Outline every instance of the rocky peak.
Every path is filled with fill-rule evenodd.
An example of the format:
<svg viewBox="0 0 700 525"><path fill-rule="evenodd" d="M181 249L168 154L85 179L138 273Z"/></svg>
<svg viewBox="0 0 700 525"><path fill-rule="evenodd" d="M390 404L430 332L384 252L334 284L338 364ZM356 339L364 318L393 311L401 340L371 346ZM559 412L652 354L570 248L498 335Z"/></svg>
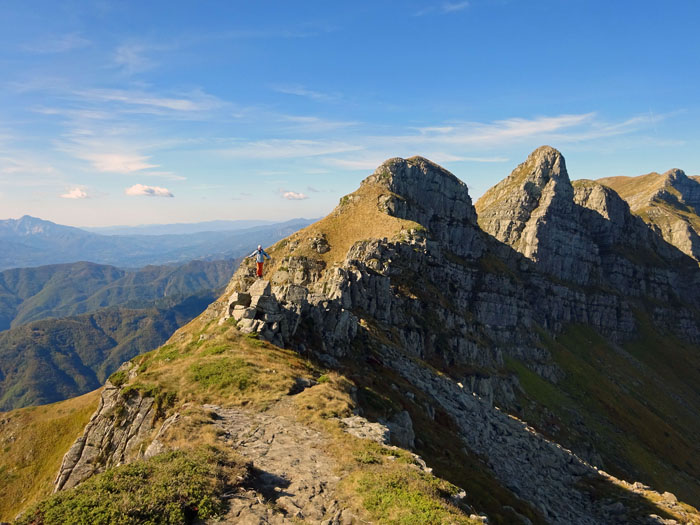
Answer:
<svg viewBox="0 0 700 525"><path fill-rule="evenodd" d="M374 173L363 181L361 185L377 185L386 189L389 193L381 196L379 204L384 212L396 217L414 221L424 226L434 238L448 244L455 253L463 254L480 252L475 232L478 231L477 216L466 184L447 170L423 157L416 156L407 159L393 158L386 161L376 169Z"/></svg>
<svg viewBox="0 0 700 525"><path fill-rule="evenodd" d="M693 207L697 210L700 209L700 183L696 180L687 176L683 170L677 169L671 169L663 174L665 181L665 187L669 186L679 193L678 198L683 204Z"/></svg>
<svg viewBox="0 0 700 525"><path fill-rule="evenodd" d="M612 177L599 179L599 182L615 190L629 205L632 212L637 214L669 243L696 260L700 260L700 218L698 214L700 207L700 183L696 177L689 177L681 169L671 169L662 174L654 172L636 177Z"/></svg>
<svg viewBox="0 0 700 525"><path fill-rule="evenodd" d="M531 164L535 169L535 174L544 178L569 180L563 155L556 149L550 146L544 145L534 150L528 157L524 164Z"/></svg>
<svg viewBox="0 0 700 525"><path fill-rule="evenodd" d="M567 172L564 158L559 151L548 146L542 146L534 151L505 179L486 192L476 204L481 228L499 240L511 246L533 261L538 262L543 270L563 278L580 282L588 280L588 274L577 261L589 266L597 262L597 250L583 234L574 212L573 189Z"/></svg>
<svg viewBox="0 0 700 525"><path fill-rule="evenodd" d="M683 181L688 179L688 178L684 171L680 169L676 168L672 168L663 174L663 178L664 177L672 184L678 181Z"/></svg>

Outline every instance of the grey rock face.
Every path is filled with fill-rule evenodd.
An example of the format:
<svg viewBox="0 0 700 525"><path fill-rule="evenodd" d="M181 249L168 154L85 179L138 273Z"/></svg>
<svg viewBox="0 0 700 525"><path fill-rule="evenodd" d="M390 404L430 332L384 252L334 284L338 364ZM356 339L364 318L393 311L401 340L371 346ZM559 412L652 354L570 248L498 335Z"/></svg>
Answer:
<svg viewBox="0 0 700 525"><path fill-rule="evenodd" d="M483 248L475 229L476 223L476 214L466 185L451 173L438 165L422 157L413 157L408 159L395 158L387 160L370 176L362 184L375 183L385 187L392 193L385 196L382 205L386 213L393 216L418 222L429 230L434 238L450 245L455 253L461 255L478 256Z"/></svg>
<svg viewBox="0 0 700 525"><path fill-rule="evenodd" d="M700 210L700 182L697 177L688 177L682 170L672 169L662 174L652 173L636 177L615 177L599 179L599 182L619 191L621 196L627 201L633 213L637 214L657 233L662 236L665 241L700 262L700 218L697 214Z"/></svg>
<svg viewBox="0 0 700 525"><path fill-rule="evenodd" d="M78 438L64 457L54 484L54 492L73 487L94 474L101 472L106 468L128 462L144 455L141 446L150 436L154 428L155 412L154 399L136 394L125 399L120 393L120 389L107 382L101 396L100 404L87 425L82 436ZM132 367L131 363L126 363L119 369L129 371Z"/></svg>
<svg viewBox="0 0 700 525"><path fill-rule="evenodd" d="M408 412L404 410L394 415L386 424L390 432L390 438L393 443L400 447L408 449L413 449L415 446L415 435L411 418Z"/></svg>
<svg viewBox="0 0 700 525"><path fill-rule="evenodd" d="M563 158L557 150L546 146L537 149L505 179L488 191L477 203L480 227L536 263L538 270L569 282L586 286L609 287L626 296L646 295L664 301L670 301L689 278L697 282L696 265L685 259L682 253L673 246L665 242L637 217L632 214L627 204L613 191L593 181L578 181L571 185ZM696 291L687 289L684 299L691 304L699 304L700 298Z"/></svg>
<svg viewBox="0 0 700 525"><path fill-rule="evenodd" d="M559 152L552 148L545 146L534 151L525 162L518 166L511 175L489 190L478 202L479 224L484 230L537 263L541 270L567 280L579 283L587 282L591 276L592 269L601 264L597 247L591 240L578 220L573 199L573 190L566 168L564 159Z"/></svg>

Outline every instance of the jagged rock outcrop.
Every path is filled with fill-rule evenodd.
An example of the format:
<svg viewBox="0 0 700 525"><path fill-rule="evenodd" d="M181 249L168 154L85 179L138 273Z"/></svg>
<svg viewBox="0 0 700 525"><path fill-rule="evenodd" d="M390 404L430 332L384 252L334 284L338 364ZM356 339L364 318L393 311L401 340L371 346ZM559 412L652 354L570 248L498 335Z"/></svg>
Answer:
<svg viewBox="0 0 700 525"><path fill-rule="evenodd" d="M586 286L612 287L625 296L648 295L668 302L689 278L697 280L696 273L689 261L684 261L681 253L660 239L640 220L632 215L626 203L614 193L591 181L578 181L573 185L569 179L563 156L554 148L543 146L535 151L504 180L486 192L476 204L480 226L487 232L537 263L538 269L563 280ZM698 295L689 289L683 300L698 305Z"/></svg>
<svg viewBox="0 0 700 525"><path fill-rule="evenodd" d="M511 246L528 258L538 263L539 268L560 278L579 283L586 283L591 278L591 274L600 263L597 247L588 236L577 216L573 199L573 192L563 156L552 147L544 146L536 150L505 179L486 192L476 204L481 228L499 240Z"/></svg>
<svg viewBox="0 0 700 525"><path fill-rule="evenodd" d="M120 388L113 385L108 381L103 390L98 408L90 420L83 433L65 455L54 484L55 491L71 488L93 475L102 471L106 468L122 464L144 456L145 448L144 444L153 433L157 410L154 398L144 396L136 390L125 397ZM119 369L127 372L135 373L131 363L127 362Z"/></svg>
<svg viewBox="0 0 700 525"><path fill-rule="evenodd" d="M598 179L598 182L613 189L628 202L632 212L638 215L661 235L665 240L696 260L700 260L700 217L697 212L700 208L700 182L694 177L688 177L683 170L673 169L662 174L652 173L637 177L613 177Z"/></svg>
<svg viewBox="0 0 700 525"><path fill-rule="evenodd" d="M466 184L440 166L422 157L412 157L408 159L394 158L386 161L369 177L362 184L376 184L387 189L390 193L381 197L378 203L381 210L392 216L411 220L420 224L431 232L434 239L449 245L456 254L472 257L478 257L483 249L476 225L476 214Z"/></svg>

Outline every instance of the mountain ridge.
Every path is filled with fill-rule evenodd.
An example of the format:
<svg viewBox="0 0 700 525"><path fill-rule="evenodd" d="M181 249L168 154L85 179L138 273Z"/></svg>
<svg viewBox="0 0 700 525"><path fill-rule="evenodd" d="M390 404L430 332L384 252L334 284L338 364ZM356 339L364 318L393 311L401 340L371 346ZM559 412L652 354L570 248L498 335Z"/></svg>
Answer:
<svg viewBox="0 0 700 525"><path fill-rule="evenodd" d="M493 523L669 523L670 518L700 523L698 511L678 501L700 502L698 442L686 437L700 434L700 421L692 407L700 405L697 294L683 277L697 278L697 265L632 215L624 201L599 184L570 183L563 158L554 148L540 148L517 169L506 185L517 196L501 209L496 197L473 206L465 184L447 171L421 157L387 160L326 217L270 247L265 279L256 279L251 261L244 261L221 297L159 349L126 362L108 381L97 413L65 457L57 478L57 490L134 461L145 461L202 434L218 420L211 443L234 449L267 471L251 475L248 495L238 492L253 517L267 511L255 503L255 495L269 497L280 508L271 515L280 522L317 513L329 522L426 517L413 504L431 492L417 480L439 484L436 474L456 487L429 500L443 520L477 524L483 511ZM329 509L310 508L297 489L280 497L280 486L297 487L300 481L281 464L265 463L255 449L239 444L235 421L248 433L248 417L264 417L271 426L290 416L328 439L343 480L324 479L335 495ZM578 235L570 250L562 236ZM577 258L589 246L596 257ZM641 251L630 250L630 241L643 243ZM436 470L432 473L420 467L422 461ZM404 448L391 452L390 443Z"/></svg>
<svg viewBox="0 0 700 525"><path fill-rule="evenodd" d="M659 233L665 240L696 260L700 260L700 215L700 176L687 176L683 170L672 169L662 174L654 172L636 177L611 177L598 179L599 183L610 187L616 191L629 203L631 210Z"/></svg>
<svg viewBox="0 0 700 525"><path fill-rule="evenodd" d="M310 220L300 219L232 231L218 231L147 236L141 235L102 235L67 226L58 225L52 222L26 216L21 219L0 221L0 242L13 249L0 253L0 270L4 269L67 263L84 260L100 264L109 264L122 267L138 267L150 264L169 264L185 262L196 259L215 260L237 258L247 253L250 249L260 243L266 244L277 240L308 224Z"/></svg>
<svg viewBox="0 0 700 525"><path fill-rule="evenodd" d="M224 286L237 266L239 261L193 261L180 265L149 266L136 270L123 270L113 266L82 262L0 271L0 331L48 317L56 318L85 313L103 307L125 305L135 308L149 306L154 301L171 295L184 296L203 290L215 290Z"/></svg>

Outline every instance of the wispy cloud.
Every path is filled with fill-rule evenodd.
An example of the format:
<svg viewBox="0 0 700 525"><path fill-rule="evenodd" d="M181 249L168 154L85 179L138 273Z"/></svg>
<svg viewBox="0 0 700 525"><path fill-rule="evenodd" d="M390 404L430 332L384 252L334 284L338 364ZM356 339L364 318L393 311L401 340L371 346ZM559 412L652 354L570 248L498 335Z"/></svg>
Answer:
<svg viewBox="0 0 700 525"><path fill-rule="evenodd" d="M61 198L68 199L85 199L89 197L88 193L84 189L80 187L74 187L65 193L60 195Z"/></svg>
<svg viewBox="0 0 700 525"><path fill-rule="evenodd" d="M537 117L532 119L518 118L499 120L489 123L472 122L456 123L449 126L434 126L423 128L415 128L419 133L407 135L390 137L391 141L397 144L410 144L466 146L479 145L487 146L500 145L526 138L532 138L579 127L584 125L595 126L595 113L571 114Z"/></svg>
<svg viewBox="0 0 700 525"><path fill-rule="evenodd" d="M293 131L303 133L320 133L333 131L360 125L355 121L339 121L329 120L314 116L281 115L280 120L284 123L288 123Z"/></svg>
<svg viewBox="0 0 700 525"><path fill-rule="evenodd" d="M127 174L158 167L158 165L148 163L149 156L126 153L82 153L78 152L76 156L90 162L97 171L102 172Z"/></svg>
<svg viewBox="0 0 700 525"><path fill-rule="evenodd" d="M164 96L144 91L108 89L92 89L88 90L75 91L75 95L92 101L118 103L122 105L169 110L179 112L197 112L210 110L222 106L223 102L215 96L207 94L201 91L197 91L173 97Z"/></svg>
<svg viewBox="0 0 700 525"><path fill-rule="evenodd" d="M483 154L495 150L501 150L515 144L530 143L534 146L545 143L562 144L593 142L615 136L634 134L651 126L664 116L656 115L652 121L650 115L640 115L617 122L604 121L594 111L590 113L504 119L491 122L457 122L410 128L411 133L399 135L369 135L357 138L355 144L356 148L342 154L324 157L323 162L340 169L353 171L374 169L386 158L397 155L410 156L418 154L440 163L459 162L499 163L509 161L506 156Z"/></svg>
<svg viewBox="0 0 700 525"><path fill-rule="evenodd" d="M346 170L354 171L365 170L372 170L381 164L386 158L380 154L375 157L367 158L329 158L324 160L324 162L332 166Z"/></svg>
<svg viewBox="0 0 700 525"><path fill-rule="evenodd" d="M141 184L135 184L125 190L125 193L130 196L138 196L161 197L174 197L173 193L166 188L154 186L150 186Z"/></svg>
<svg viewBox="0 0 700 525"><path fill-rule="evenodd" d="M0 175L12 176L25 182L30 182L32 177L51 175L52 176L58 173L56 169L50 164L34 159L35 155L25 152L15 152L5 156L0 156ZM31 177L15 177L20 175L27 175Z"/></svg>
<svg viewBox="0 0 700 525"><path fill-rule="evenodd" d="M470 1L461 1L459 2L445 2L440 6L440 10L445 13L460 11L465 9L470 6Z"/></svg>
<svg viewBox="0 0 700 525"><path fill-rule="evenodd" d="M309 199L307 195L303 193L292 191L279 190L283 198L289 200L302 200Z"/></svg>
<svg viewBox="0 0 700 525"><path fill-rule="evenodd" d="M423 16L431 14L448 14L464 10L470 6L470 1L459 1L455 2L447 1L437 4L428 6L414 13L414 16Z"/></svg>
<svg viewBox="0 0 700 525"><path fill-rule="evenodd" d="M63 34L65 35L43 37L40 42L36 42L24 45L23 49L28 52L38 54L55 54L62 53L77 49L83 48L89 46L91 42L77 33Z"/></svg>
<svg viewBox="0 0 700 525"><path fill-rule="evenodd" d="M152 177L159 177L175 181L182 181L187 180L187 177L182 176L170 171L157 171L149 170L140 174L145 175Z"/></svg>
<svg viewBox="0 0 700 525"><path fill-rule="evenodd" d="M133 74L143 72L155 68L156 62L146 56L147 47L142 44L134 43L125 43L116 48L113 59L115 64L127 74Z"/></svg>
<svg viewBox="0 0 700 525"><path fill-rule="evenodd" d="M337 141L282 139L272 139L261 141L247 142L219 151L223 155L236 158L263 159L270 159L293 158L321 156L359 150L362 146Z"/></svg>
<svg viewBox="0 0 700 525"><path fill-rule="evenodd" d="M331 101L340 99L341 95L337 93L329 93L313 90L300 85L279 85L273 87L273 90L279 93L298 96L320 101Z"/></svg>

